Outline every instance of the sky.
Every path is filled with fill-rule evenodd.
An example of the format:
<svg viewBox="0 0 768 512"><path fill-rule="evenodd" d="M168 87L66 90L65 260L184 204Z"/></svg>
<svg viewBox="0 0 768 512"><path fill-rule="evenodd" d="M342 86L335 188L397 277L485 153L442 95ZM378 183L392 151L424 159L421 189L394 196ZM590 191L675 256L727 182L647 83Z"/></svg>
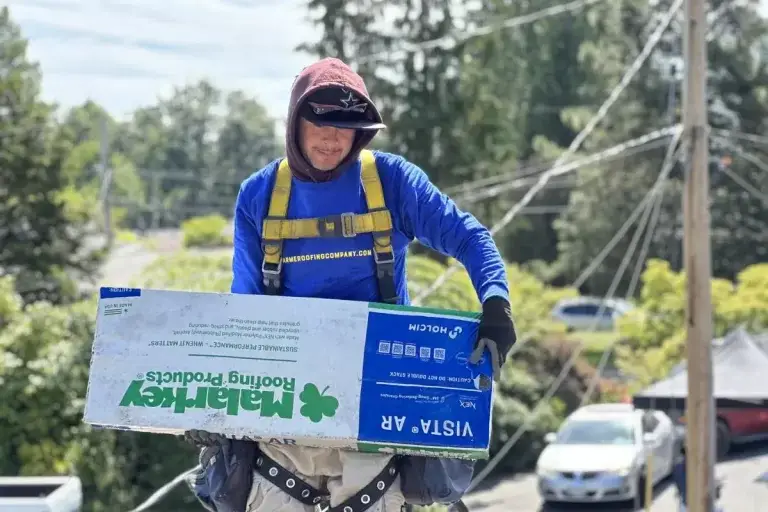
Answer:
<svg viewBox="0 0 768 512"><path fill-rule="evenodd" d="M295 75L314 58L293 50L298 44L319 39L320 32L306 19L307 13L303 0L3 0L3 4L9 5L12 19L20 25L23 36L29 40L28 56L42 65L44 98L68 108L91 99L102 105L115 117L123 119L138 107L155 103L158 97L167 97L174 88L206 77L223 90L241 89L260 100L277 119L285 118L289 90Z"/></svg>
<svg viewBox="0 0 768 512"><path fill-rule="evenodd" d="M46 100L55 102L65 108L81 104L91 98L120 120L124 119L136 108L155 103L158 97L167 97L175 87L206 77L223 90L241 89L258 99L275 118L282 120L286 116L289 90L294 77L303 67L314 60L313 56L293 51L299 43L318 40L321 32L308 21L304 0L3 0L3 4L10 6L12 19L21 26L23 36L29 40L29 57L40 63L43 74L43 95ZM768 0L762 0L764 12L768 15Z"/></svg>

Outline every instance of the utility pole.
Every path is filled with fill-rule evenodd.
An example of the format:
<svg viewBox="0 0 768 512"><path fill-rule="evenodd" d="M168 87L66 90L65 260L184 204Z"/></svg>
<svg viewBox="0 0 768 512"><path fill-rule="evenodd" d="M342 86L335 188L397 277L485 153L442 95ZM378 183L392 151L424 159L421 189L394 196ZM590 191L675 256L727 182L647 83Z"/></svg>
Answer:
<svg viewBox="0 0 768 512"><path fill-rule="evenodd" d="M714 417L714 410L711 344L712 340L711 265L709 196L708 131L706 87L708 62L707 58L706 35L707 29L705 0L685 0L684 62L685 68L683 99L683 121L687 154L683 205L684 225L684 258L687 281L687 306L686 310L688 377L688 396L686 401L687 449L687 511L692 512L712 512L714 504Z"/></svg>

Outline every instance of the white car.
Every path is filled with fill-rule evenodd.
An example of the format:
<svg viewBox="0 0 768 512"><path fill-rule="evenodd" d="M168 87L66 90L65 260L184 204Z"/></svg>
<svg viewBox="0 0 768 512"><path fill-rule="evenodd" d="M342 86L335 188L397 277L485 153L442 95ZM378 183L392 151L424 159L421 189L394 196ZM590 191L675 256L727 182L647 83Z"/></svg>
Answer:
<svg viewBox="0 0 768 512"><path fill-rule="evenodd" d="M630 302L619 299L606 299L598 297L587 297L583 296L561 300L553 309L551 315L554 320L564 323L569 330L611 330L615 328L617 319L631 310L633 306Z"/></svg>
<svg viewBox="0 0 768 512"><path fill-rule="evenodd" d="M654 485L672 473L679 446L672 422L666 414L660 411L644 411L636 409L630 404L596 404L580 408L567 418L557 433L550 433L544 438L548 444L539 457L536 470L540 497L546 502L566 502L585 503L632 500L644 496L646 468L650 458Z"/></svg>

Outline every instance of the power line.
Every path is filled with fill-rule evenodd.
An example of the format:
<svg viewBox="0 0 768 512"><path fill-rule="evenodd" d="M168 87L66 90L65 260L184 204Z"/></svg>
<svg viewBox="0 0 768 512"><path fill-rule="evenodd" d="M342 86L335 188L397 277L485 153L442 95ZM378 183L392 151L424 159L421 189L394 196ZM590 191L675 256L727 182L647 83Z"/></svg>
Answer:
<svg viewBox="0 0 768 512"><path fill-rule="evenodd" d="M647 225L657 200L654 188L643 208L643 216L638 223L638 227L633 236L615 275L621 279L635 251L643 232ZM583 406L589 402L605 369L611 353L613 352L613 342L603 350L603 352L595 373L591 379L583 396L580 402L580 406ZM632 296L628 293L624 296L628 299ZM602 313L598 312L598 317Z"/></svg>
<svg viewBox="0 0 768 512"><path fill-rule="evenodd" d="M613 237L599 254L593 259L591 263L576 279L572 287L579 288L588 278L603 262L607 255L611 252L633 224L639 215L649 206L648 203L656 197L651 195L646 195L642 201L637 206ZM682 132L683 131L679 130L670 144L668 151L665 156L662 166L663 169L668 165L668 161L672 156L672 151L677 144Z"/></svg>
<svg viewBox="0 0 768 512"><path fill-rule="evenodd" d="M743 188L744 190L755 198L761 201L766 206L768 206L768 195L760 191L744 179L739 176L731 170L725 167L721 171L725 174L733 181Z"/></svg>
<svg viewBox="0 0 768 512"><path fill-rule="evenodd" d="M675 1L650 37L642 51L628 68L620 82L611 92L606 100L595 115L573 141L565 153L556 161L556 165L551 169L543 174L536 185L531 188L518 203L509 210L498 223L491 227L490 232L492 236L505 227L519 212L523 207L527 206L536 194L546 185L550 178L558 174L556 170L559 164L572 156L579 148L585 139L605 116L612 105L626 88L660 40L663 33L682 4L684 0L675 0ZM457 271L460 264L454 261L439 278L426 290L415 299L414 304L418 305L421 301L445 283L448 277Z"/></svg>
<svg viewBox="0 0 768 512"><path fill-rule="evenodd" d="M727 167L723 166L721 171L748 193L762 202L766 206L768 206L768 194L761 191ZM754 165L763 171L768 172L768 166L758 158L743 150L736 145L729 142L719 137L712 138L726 145L738 155Z"/></svg>
<svg viewBox="0 0 768 512"><path fill-rule="evenodd" d="M589 277L603 262L608 255L623 238L641 214L646 214L643 218L647 220L647 215L650 210L651 202L656 198L652 195L646 195L636 207L613 237L598 255L594 258L590 264L575 280L573 284L573 288L580 288Z"/></svg>
<svg viewBox="0 0 768 512"><path fill-rule="evenodd" d="M637 138L629 140L583 158L557 167L558 175L589 165L602 163L644 152L659 147L665 146L667 142L663 140L658 140L673 134L674 127L658 130ZM530 167L527 173L510 182L507 174L499 175L467 183L463 186L465 191L464 195L458 195L456 200L475 202L484 199L497 196L506 191L518 188L518 183L524 183L518 180L525 180L526 184L534 181L533 174L540 174L549 169L554 169L548 165ZM475 184L478 191L473 195L471 190L475 190ZM485 183L491 183L491 186L483 187ZM495 183L507 181L504 183Z"/></svg>
<svg viewBox="0 0 768 512"><path fill-rule="evenodd" d="M527 14L508 18L497 24L491 24L465 31L447 35L434 39L416 43L407 42L400 48L378 52L360 57L355 59L358 64L366 63L379 58L388 56L394 53L398 54L411 53L438 48L449 49L460 43L475 37L489 34L503 29L516 27L536 22L548 17L579 10L604 0L576 0L568 3L554 6Z"/></svg>
<svg viewBox="0 0 768 512"><path fill-rule="evenodd" d="M625 295L626 300L633 297L654 232L659 216L664 194L663 181L646 206L646 214L638 224L638 228L620 265L622 275L646 225L648 226L642 248ZM618 339L616 339L605 348L597 367L595 375L591 381L581 401L582 406L589 401L597 385L598 380L604 371L614 347ZM682 134L681 130L670 144L662 164L662 172L668 168L670 173L675 163L674 155L676 147Z"/></svg>
<svg viewBox="0 0 768 512"><path fill-rule="evenodd" d="M537 417L543 405L550 401L565 379L568 373L577 360L584 348L583 340L576 348L569 359L565 364L553 383L534 409L524 422L495 455L472 482L468 488L467 493L475 488L493 469L499 462L519 440L528 429L533 419ZM662 187L673 167L674 159L670 158L666 166L662 168L655 184L648 194L655 194ZM617 273L601 305L601 312L604 307L606 299L611 298L622 277ZM612 349L615 342L606 346L606 350ZM596 373L595 378L599 377Z"/></svg>
<svg viewBox="0 0 768 512"><path fill-rule="evenodd" d="M744 150L737 145L730 143L719 137L715 137L716 140L724 142L728 146L739 156L744 159L748 161L761 170L768 173L768 164L767 164L758 158Z"/></svg>
<svg viewBox="0 0 768 512"><path fill-rule="evenodd" d="M768 137L733 130L717 129L713 129L712 132L716 134L720 134L723 136L733 136L743 140L752 142L756 144L768 146Z"/></svg>
<svg viewBox="0 0 768 512"><path fill-rule="evenodd" d="M641 249L640 255L637 260L634 272L628 288L627 296L633 296L639 281L646 258L659 220L663 204L664 190L662 189L656 202L655 206L642 248Z"/></svg>

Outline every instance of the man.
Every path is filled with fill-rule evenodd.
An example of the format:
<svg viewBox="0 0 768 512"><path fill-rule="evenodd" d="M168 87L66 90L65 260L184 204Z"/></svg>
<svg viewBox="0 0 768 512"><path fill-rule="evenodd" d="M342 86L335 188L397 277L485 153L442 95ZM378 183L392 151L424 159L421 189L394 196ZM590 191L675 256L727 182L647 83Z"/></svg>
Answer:
<svg viewBox="0 0 768 512"><path fill-rule="evenodd" d="M510 311L505 266L489 233L472 215L461 211L431 183L423 171L400 156L364 149L385 125L361 78L339 59L325 58L304 69L293 84L286 130L286 159L274 161L242 182L235 209L232 293L270 294L409 304L405 272L407 245L414 239L463 263L484 307L477 344L470 360L475 364L487 350L493 362L495 380L516 337ZM330 510L385 512L399 512L404 502L403 489L412 482L402 482L391 456L315 448L259 444L247 512L314 511L310 497L316 490L328 493ZM200 445L207 441L194 432L186 436ZM297 223L295 219L312 219Z"/></svg>
<svg viewBox="0 0 768 512"><path fill-rule="evenodd" d="M683 439L681 444L679 453L676 456L672 474L672 480L677 492L678 500L678 512L687 512L687 453L685 439ZM721 497L723 483L719 478L715 478L715 486L713 499L714 503L714 512L723 512L723 509L717 503Z"/></svg>

